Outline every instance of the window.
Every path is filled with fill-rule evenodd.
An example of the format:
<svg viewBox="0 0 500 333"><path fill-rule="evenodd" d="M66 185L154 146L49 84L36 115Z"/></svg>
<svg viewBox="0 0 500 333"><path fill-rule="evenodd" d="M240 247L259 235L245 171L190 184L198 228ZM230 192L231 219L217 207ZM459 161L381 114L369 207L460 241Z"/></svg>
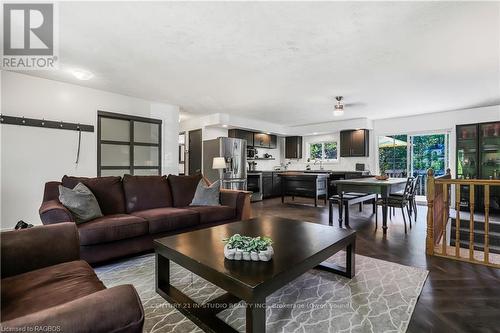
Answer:
<svg viewBox="0 0 500 333"><path fill-rule="evenodd" d="M97 172L98 176L121 176L125 174L140 175L161 175L161 120L98 111L98 145Z"/></svg>
<svg viewBox="0 0 500 333"><path fill-rule="evenodd" d="M334 161L338 159L337 142L335 141L331 141L329 142L325 142L311 143L309 146L309 158L312 160L321 160Z"/></svg>
<svg viewBox="0 0 500 333"><path fill-rule="evenodd" d="M390 135L388 136L379 136L378 144L379 158L379 165L380 173L385 173L392 177L407 177L408 146L408 135Z"/></svg>
<svg viewBox="0 0 500 333"><path fill-rule="evenodd" d="M402 177L404 178L408 176L419 177L419 182L417 185L417 195L425 195L426 191L425 187L428 168L433 168L436 175L444 175L449 164L449 133L431 133L433 134L398 135L380 136L378 139L378 149L379 167L380 173L385 173L392 177Z"/></svg>

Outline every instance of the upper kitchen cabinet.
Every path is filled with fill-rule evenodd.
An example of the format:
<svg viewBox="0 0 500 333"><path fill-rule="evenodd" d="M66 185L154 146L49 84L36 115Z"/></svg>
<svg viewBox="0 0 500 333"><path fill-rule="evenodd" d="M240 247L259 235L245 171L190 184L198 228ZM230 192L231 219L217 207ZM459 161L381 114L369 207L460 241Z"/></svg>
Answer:
<svg viewBox="0 0 500 333"><path fill-rule="evenodd" d="M276 149L277 147L277 140L278 140L276 135L271 135L270 146L269 148L272 149Z"/></svg>
<svg viewBox="0 0 500 333"><path fill-rule="evenodd" d="M271 140L270 135L263 133L254 133L254 147L263 148L269 148L270 146L270 142Z"/></svg>
<svg viewBox="0 0 500 333"><path fill-rule="evenodd" d="M239 129L230 129L228 132L228 137L234 138L245 139L248 147L267 148L273 149L277 148L277 136L264 133L258 133L250 131Z"/></svg>
<svg viewBox="0 0 500 333"><path fill-rule="evenodd" d="M263 133L254 133L254 147L261 148L269 148L273 149L277 148L277 137L274 135Z"/></svg>
<svg viewBox="0 0 500 333"><path fill-rule="evenodd" d="M254 134L253 132L240 129L230 129L228 132L228 137L232 138L236 138L243 139L247 141L247 146L249 147L254 146Z"/></svg>
<svg viewBox="0 0 500 333"><path fill-rule="evenodd" d="M294 159L298 159L302 158L302 137L300 136L291 136L285 138L285 158Z"/></svg>
<svg viewBox="0 0 500 333"><path fill-rule="evenodd" d="M369 157L369 130L363 129L358 130L348 130L340 132L340 157Z"/></svg>

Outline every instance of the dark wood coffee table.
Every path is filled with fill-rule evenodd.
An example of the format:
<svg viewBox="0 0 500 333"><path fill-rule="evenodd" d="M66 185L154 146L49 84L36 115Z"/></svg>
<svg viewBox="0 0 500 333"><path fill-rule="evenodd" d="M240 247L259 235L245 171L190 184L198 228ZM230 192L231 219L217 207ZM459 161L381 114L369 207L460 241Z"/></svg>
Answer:
<svg viewBox="0 0 500 333"><path fill-rule="evenodd" d="M156 256L156 291L205 331L226 332L236 332L228 325L216 317L217 313L242 300L246 301L246 332L265 332L265 298L272 293L311 269L315 268L325 270L351 278L355 275L355 243L356 235L354 231L336 228L329 226L275 217L264 217L232 223L184 233L155 240L154 245ZM248 236L268 236L273 239L274 257L270 262L232 261L224 258L222 239L237 233ZM170 260L228 292L221 296L203 305L198 304L186 295L170 284ZM346 268L323 262L342 249L346 249Z"/></svg>

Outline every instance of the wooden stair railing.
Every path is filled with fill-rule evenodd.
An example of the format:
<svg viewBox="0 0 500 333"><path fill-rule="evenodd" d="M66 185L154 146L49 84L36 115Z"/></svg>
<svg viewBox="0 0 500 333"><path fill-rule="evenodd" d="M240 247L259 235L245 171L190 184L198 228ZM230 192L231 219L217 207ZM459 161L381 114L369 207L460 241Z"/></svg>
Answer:
<svg viewBox="0 0 500 333"><path fill-rule="evenodd" d="M489 230L490 186L500 186L500 180L472 179L452 179L448 168L446 175L439 177L434 177L434 171L430 168L427 172L427 226L426 249L426 254L437 256L500 268L500 255L496 254L490 254L489 247ZM484 236L483 251L475 250L476 247L474 234L475 220L474 214L475 208L475 191L478 186L484 186ZM460 247L460 225L461 185L465 185L469 186L469 230L468 249ZM456 210L455 229L455 246L453 247L448 245L447 235L446 230L447 224L450 219L451 192L452 186L455 193L454 205Z"/></svg>

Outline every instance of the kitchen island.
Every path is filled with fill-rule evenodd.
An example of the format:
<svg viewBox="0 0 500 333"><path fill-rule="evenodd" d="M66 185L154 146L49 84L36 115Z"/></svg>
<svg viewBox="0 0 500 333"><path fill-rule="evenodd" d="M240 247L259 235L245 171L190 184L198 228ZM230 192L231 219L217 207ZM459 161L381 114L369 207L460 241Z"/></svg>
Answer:
<svg viewBox="0 0 500 333"><path fill-rule="evenodd" d="M317 200L322 196L326 205L328 191L327 188L327 182L329 177L328 173L297 172L282 172L277 174L281 180L281 189L282 203L285 203L285 196L292 196L292 201L295 196L313 198L315 207L317 207Z"/></svg>
<svg viewBox="0 0 500 333"><path fill-rule="evenodd" d="M278 176L281 174L319 174L327 176L327 185L326 187L327 197L337 193L335 182L336 180L362 178L370 173L367 171L352 171L330 170L252 170L247 172L247 179L248 189L254 192L253 201L278 197L282 196L282 177Z"/></svg>

